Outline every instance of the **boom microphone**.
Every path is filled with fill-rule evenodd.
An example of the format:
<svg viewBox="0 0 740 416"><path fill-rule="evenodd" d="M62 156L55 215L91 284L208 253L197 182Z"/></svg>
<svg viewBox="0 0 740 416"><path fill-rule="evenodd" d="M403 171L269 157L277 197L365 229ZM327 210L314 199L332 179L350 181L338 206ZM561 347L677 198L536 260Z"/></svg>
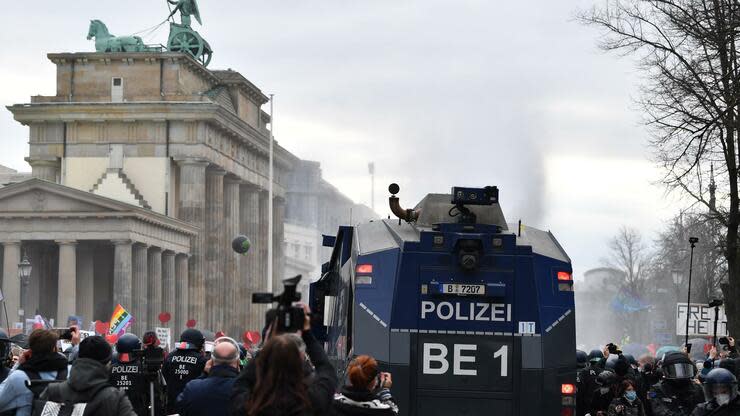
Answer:
<svg viewBox="0 0 740 416"><path fill-rule="evenodd" d="M246 254L249 250L251 246L251 242L250 242L249 238L243 235L239 235L232 240L232 248L236 253L241 254Z"/></svg>

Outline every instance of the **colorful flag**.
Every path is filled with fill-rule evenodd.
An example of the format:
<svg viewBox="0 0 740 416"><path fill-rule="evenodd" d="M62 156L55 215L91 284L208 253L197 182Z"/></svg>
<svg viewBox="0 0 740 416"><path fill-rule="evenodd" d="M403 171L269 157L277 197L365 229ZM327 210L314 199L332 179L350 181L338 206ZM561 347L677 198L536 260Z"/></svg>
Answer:
<svg viewBox="0 0 740 416"><path fill-rule="evenodd" d="M119 304L115 308L110 320L109 335L119 335L124 332L127 327L131 324L132 317L130 313L126 310Z"/></svg>

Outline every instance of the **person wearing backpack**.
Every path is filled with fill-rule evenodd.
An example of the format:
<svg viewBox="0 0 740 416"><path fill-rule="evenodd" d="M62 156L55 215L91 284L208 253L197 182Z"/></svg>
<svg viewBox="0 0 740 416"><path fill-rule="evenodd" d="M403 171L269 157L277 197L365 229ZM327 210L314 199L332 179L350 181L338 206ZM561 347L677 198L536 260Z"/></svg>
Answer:
<svg viewBox="0 0 740 416"><path fill-rule="evenodd" d="M62 381L67 379L67 357L57 352L57 334L53 331L42 329L37 329L31 333L28 340L29 348L20 358L18 367L9 374L7 378L0 386L0 416L30 416L34 399L39 397L46 385L38 385L29 389L25 383L38 380L51 381Z"/></svg>
<svg viewBox="0 0 740 416"><path fill-rule="evenodd" d="M91 336L84 339L79 345L77 358L71 370L69 380L49 385L34 405L33 415L56 415L48 412L53 408L59 409L57 414L65 414L62 405L75 408L71 414L86 416L132 416L136 415L125 391L118 389L111 384L109 364L111 360L112 350L107 341L102 336Z"/></svg>

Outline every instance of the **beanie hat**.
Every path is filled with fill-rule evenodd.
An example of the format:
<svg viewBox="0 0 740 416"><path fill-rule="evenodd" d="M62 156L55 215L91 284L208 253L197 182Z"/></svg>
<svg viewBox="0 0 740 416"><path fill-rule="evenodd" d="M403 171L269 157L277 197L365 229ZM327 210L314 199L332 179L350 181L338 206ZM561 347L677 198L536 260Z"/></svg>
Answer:
<svg viewBox="0 0 740 416"><path fill-rule="evenodd" d="M79 351L78 358L87 358L106 364L111 360L112 350L105 338L98 336L89 336L82 340L79 346Z"/></svg>

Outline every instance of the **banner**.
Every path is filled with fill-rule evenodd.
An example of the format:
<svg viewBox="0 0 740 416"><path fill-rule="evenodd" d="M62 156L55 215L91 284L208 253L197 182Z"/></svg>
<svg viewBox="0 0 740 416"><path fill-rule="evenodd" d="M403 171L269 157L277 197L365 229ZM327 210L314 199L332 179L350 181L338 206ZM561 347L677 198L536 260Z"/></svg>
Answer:
<svg viewBox="0 0 740 416"><path fill-rule="evenodd" d="M691 303L689 308L685 303L677 303L676 314L676 335L686 335L686 321L688 313L689 336L710 337L714 335L715 308L704 304ZM720 305L719 310L717 329L717 336L724 336L728 335L727 330L727 316L726 318L724 307Z"/></svg>
<svg viewBox="0 0 740 416"><path fill-rule="evenodd" d="M126 310L119 304L115 308L111 317L110 322L109 335L118 335L124 332L127 327L131 324L132 317L130 313Z"/></svg>
<svg viewBox="0 0 740 416"><path fill-rule="evenodd" d="M166 351L170 351L172 348L172 344L170 328L162 327L155 327L155 331L156 335L159 340L162 347Z"/></svg>

